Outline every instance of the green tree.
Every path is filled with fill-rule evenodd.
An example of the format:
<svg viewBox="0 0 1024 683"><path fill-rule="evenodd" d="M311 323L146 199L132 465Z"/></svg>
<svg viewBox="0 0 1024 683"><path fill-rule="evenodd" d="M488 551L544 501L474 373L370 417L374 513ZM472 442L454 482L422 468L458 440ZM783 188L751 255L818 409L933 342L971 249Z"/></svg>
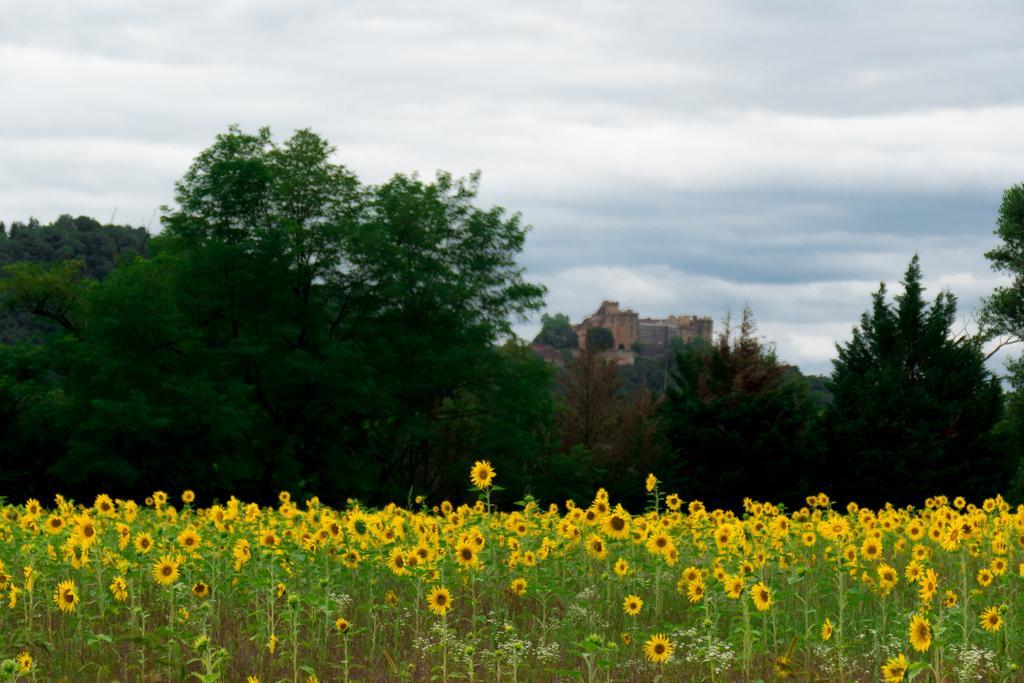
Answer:
<svg viewBox="0 0 1024 683"><path fill-rule="evenodd" d="M610 329L601 327L595 327L588 330L586 334L586 343L587 349L597 352L601 352L610 350L614 348L614 337L613 333Z"/></svg>
<svg viewBox="0 0 1024 683"><path fill-rule="evenodd" d="M60 337L47 343L50 376L60 383L69 432L66 451L48 470L62 477L63 489L141 495L159 478L161 487L203 482L211 495L265 496L282 487L336 498L403 499L411 489L437 495L445 483L440 474L491 454L449 447L539 450L552 408L549 400L518 414L506 396L533 397L551 387L544 363L499 347L512 336L511 323L540 309L545 289L527 281L516 259L527 233L520 216L475 206L479 177L458 180L443 172L430 182L399 174L381 185L365 185L331 158L335 149L317 135L303 129L279 145L265 128L252 135L233 127L199 155L176 186L175 205L164 209L163 233L149 242L152 259L124 260L100 282L86 277L82 286L62 267L17 270L8 289L13 307L39 315L56 301L69 312ZM524 481L534 474L517 463Z"/></svg>
<svg viewBox="0 0 1024 683"><path fill-rule="evenodd" d="M578 349L579 341L567 315L559 313L553 315L543 314L541 318L542 329L534 339L534 343L548 345L560 349Z"/></svg>
<svg viewBox="0 0 1024 683"><path fill-rule="evenodd" d="M996 342L986 356L991 357L1001 349L1024 341L1024 182L1010 187L1004 192L999 211L995 233L1002 243L985 254L994 270L1009 276L1011 282L996 288L992 295L984 300L980 318L982 339ZM1019 356L1008 361L1006 365L1011 392L1007 393L1004 420L999 432L1007 441L1007 449L1017 453L1024 453L1024 357ZM1018 473L1009 494L1019 500L1024 494L1024 458L1018 464Z"/></svg>
<svg viewBox="0 0 1024 683"><path fill-rule="evenodd" d="M951 333L956 314L956 299L949 291L941 291L929 308L924 300L919 258L915 255L904 274L903 292L889 304L884 282L873 296L872 310L865 312L850 341L839 346L830 383L834 398L825 415L830 457L831 489L840 495L874 506L885 502L921 504L925 497L942 493L980 496L997 494L1013 471L1013 456L1002 448L991 431L1001 415L1001 390L997 379L986 369L977 339L953 339Z"/></svg>
<svg viewBox="0 0 1024 683"><path fill-rule="evenodd" d="M999 245L985 254L993 269L1010 277L1011 283L997 287L984 303L981 319L983 333L989 338L1001 337L999 347L1024 341L1024 183L1009 188L1004 192L998 215L995 233L1002 241Z"/></svg>
<svg viewBox="0 0 1024 683"><path fill-rule="evenodd" d="M820 442L816 436L814 412L804 384L787 378L785 367L778 362L773 349L755 337L756 327L750 307L746 308L737 331L733 329L727 317L714 345L691 344L676 353L676 366L672 373L673 381L666 394L665 413L671 467L664 468L666 485L687 497L700 499L709 504L735 506L745 497L793 503L806 495L810 469L818 455Z"/></svg>
<svg viewBox="0 0 1024 683"><path fill-rule="evenodd" d="M20 279L22 285L27 285L47 271L54 277L73 276L76 281L103 279L120 260L148 255L148 234L145 229L114 225L102 225L91 217L62 215L51 224L43 225L34 219L26 223L13 223L9 234L0 230L0 265L3 269L1 279ZM12 306L9 301L3 301L6 310L0 313L0 342L8 344L24 341L40 342L67 326L68 322L56 308L57 301L40 301L34 315L27 312L24 300ZM60 302L67 303L66 297L57 292ZM16 283L8 283L6 287L9 294ZM75 261L78 265L68 265L67 261ZM56 317L46 313L58 313Z"/></svg>
<svg viewBox="0 0 1024 683"><path fill-rule="evenodd" d="M599 461L610 460L616 426L617 396L620 381L617 374L615 363L601 356L594 350L588 348L581 351L568 363L558 379L562 394L562 402L559 414L559 432L563 450L568 451L576 446L582 448L589 458Z"/></svg>

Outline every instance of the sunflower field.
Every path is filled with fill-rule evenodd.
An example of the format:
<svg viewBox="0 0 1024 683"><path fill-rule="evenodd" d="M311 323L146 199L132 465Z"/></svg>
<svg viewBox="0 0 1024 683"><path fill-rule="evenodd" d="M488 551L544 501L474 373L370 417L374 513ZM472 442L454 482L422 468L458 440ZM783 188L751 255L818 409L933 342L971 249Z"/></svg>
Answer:
<svg viewBox="0 0 1024 683"><path fill-rule="evenodd" d="M1016 663L1024 660L1024 505L1014 509L998 496L976 505L938 495L919 508L835 508L825 493L811 496L798 511L748 500L741 512L713 510L661 490L654 474L647 478L648 510L631 515L600 490L591 502L544 506L526 498L512 511L494 510L495 473L489 462L478 461L469 474L476 503L427 505L422 499L370 510L353 501L333 508L314 498L298 503L283 491L275 508L233 499L202 508L191 490L174 499L159 490L141 504L100 494L89 506L58 497L49 508L32 499L0 509L0 679L7 681L517 681L1022 680Z"/></svg>

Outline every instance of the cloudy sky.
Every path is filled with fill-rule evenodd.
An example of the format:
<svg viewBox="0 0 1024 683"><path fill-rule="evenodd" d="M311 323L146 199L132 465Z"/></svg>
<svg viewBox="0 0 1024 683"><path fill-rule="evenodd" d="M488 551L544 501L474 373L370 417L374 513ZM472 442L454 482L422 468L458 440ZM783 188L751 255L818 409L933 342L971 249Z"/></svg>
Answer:
<svg viewBox="0 0 1024 683"><path fill-rule="evenodd" d="M0 220L51 219L64 212L147 225L195 154L234 121L249 129L268 124L281 139L297 128L310 127L338 145L338 159L371 183L396 172L483 171L482 202L518 210L533 227L523 259L532 278L549 286L548 308L580 319L608 297L647 315L700 312L717 318L750 302L764 334L784 358L810 372L828 371L836 342L846 338L880 280L896 284L914 251L920 252L931 295L946 286L959 296L964 320L999 280L982 256L996 241L992 233L1002 190L1024 180L1024 8L1018 0L1003 2L824 2L537 1L333 2L314 0L156 2L0 0Z"/></svg>

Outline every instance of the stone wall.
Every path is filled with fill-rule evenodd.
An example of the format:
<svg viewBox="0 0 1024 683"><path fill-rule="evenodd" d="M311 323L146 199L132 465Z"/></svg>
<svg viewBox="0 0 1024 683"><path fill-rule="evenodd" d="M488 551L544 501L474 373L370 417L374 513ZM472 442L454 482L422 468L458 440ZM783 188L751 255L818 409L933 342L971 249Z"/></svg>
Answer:
<svg viewBox="0 0 1024 683"><path fill-rule="evenodd" d="M713 322L709 316L674 315L664 318L640 318L636 312L630 309L621 309L617 301L603 301L596 312L574 327L581 349L585 347L588 330L601 327L611 330L614 340L614 350L629 351L638 341L644 355L659 355L666 352L671 339L677 337L687 341L702 339L710 343L713 335Z"/></svg>
<svg viewBox="0 0 1024 683"><path fill-rule="evenodd" d="M639 317L637 313L629 309L620 309L618 302L604 301L595 313L573 328L579 340L579 348L585 348L587 333L591 328L602 327L611 330L614 340L614 349L628 351L639 338Z"/></svg>

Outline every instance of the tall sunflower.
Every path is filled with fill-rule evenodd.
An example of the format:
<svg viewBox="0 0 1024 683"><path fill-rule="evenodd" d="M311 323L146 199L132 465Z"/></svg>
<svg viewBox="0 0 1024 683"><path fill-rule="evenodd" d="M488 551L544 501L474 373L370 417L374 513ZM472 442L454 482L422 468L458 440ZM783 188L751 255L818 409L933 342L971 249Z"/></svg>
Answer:
<svg viewBox="0 0 1024 683"><path fill-rule="evenodd" d="M135 535L134 546L137 551L144 554L149 552L153 547L153 540L151 535L147 532L143 532Z"/></svg>
<svg viewBox="0 0 1024 683"><path fill-rule="evenodd" d="M673 646L664 634L653 634L646 642L644 646L645 657L652 663L661 664L669 660L673 651Z"/></svg>
<svg viewBox="0 0 1024 683"><path fill-rule="evenodd" d="M895 657L889 659L886 664L882 666L882 674L883 680L887 683L899 683L903 680L908 668L908 662L902 653Z"/></svg>
<svg viewBox="0 0 1024 683"><path fill-rule="evenodd" d="M180 577L179 568L180 562L175 558L167 555L163 555L153 565L152 573L155 581L161 585L168 586L174 583Z"/></svg>
<svg viewBox="0 0 1024 683"><path fill-rule="evenodd" d="M833 627L831 622L829 618L826 618L823 623L821 629L821 639L824 641L828 641L831 637L833 633Z"/></svg>
<svg viewBox="0 0 1024 683"><path fill-rule="evenodd" d="M751 594L754 604L758 611L766 611L772 606L772 595L770 590L763 582L759 582L751 588Z"/></svg>
<svg viewBox="0 0 1024 683"><path fill-rule="evenodd" d="M915 615L912 619L909 628L909 640L912 647L919 652L924 652L928 650L932 641L932 631L930 623L928 619L919 615Z"/></svg>
<svg viewBox="0 0 1024 683"><path fill-rule="evenodd" d="M55 590L54 599L55 603L62 612L69 613L74 612L79 601L80 600L75 582L72 580L66 580L59 583Z"/></svg>
<svg viewBox="0 0 1024 683"><path fill-rule="evenodd" d="M179 545L188 553L193 553L199 549L201 541L201 538L197 531L193 527L189 526L178 535L177 540Z"/></svg>
<svg viewBox="0 0 1024 683"><path fill-rule="evenodd" d="M470 475L471 483L476 487L482 489L489 488L492 484L496 473L492 465L489 461L483 460L475 462L471 469Z"/></svg>
<svg viewBox="0 0 1024 683"><path fill-rule="evenodd" d="M461 566L467 569L479 566L479 561L477 553L476 546L470 542L462 541L456 546L456 559Z"/></svg>
<svg viewBox="0 0 1024 683"><path fill-rule="evenodd" d="M400 548L396 547L391 550L386 564L392 573L398 576L404 576L410 573L407 567L407 558L406 553Z"/></svg>
<svg viewBox="0 0 1024 683"><path fill-rule="evenodd" d="M644 603L640 597L635 595L629 595L624 599L623 606L624 613L630 616L635 616L639 614Z"/></svg>
<svg viewBox="0 0 1024 683"><path fill-rule="evenodd" d="M613 538L620 539L628 537L630 530L629 526L630 516L619 505L614 511L604 517L602 524L602 528L607 535Z"/></svg>
<svg viewBox="0 0 1024 683"><path fill-rule="evenodd" d="M990 607L983 611L979 618L980 624L987 632L992 633L999 631L1003 624L1003 620L996 607Z"/></svg>
<svg viewBox="0 0 1024 683"><path fill-rule="evenodd" d="M429 610L440 616L444 616L451 608L452 598L450 591L446 588L442 586L435 586L430 592L426 599Z"/></svg>
<svg viewBox="0 0 1024 683"><path fill-rule="evenodd" d="M128 598L128 586L126 581L123 576L116 576L113 580L109 587L111 592L116 600L120 602L125 602Z"/></svg>

